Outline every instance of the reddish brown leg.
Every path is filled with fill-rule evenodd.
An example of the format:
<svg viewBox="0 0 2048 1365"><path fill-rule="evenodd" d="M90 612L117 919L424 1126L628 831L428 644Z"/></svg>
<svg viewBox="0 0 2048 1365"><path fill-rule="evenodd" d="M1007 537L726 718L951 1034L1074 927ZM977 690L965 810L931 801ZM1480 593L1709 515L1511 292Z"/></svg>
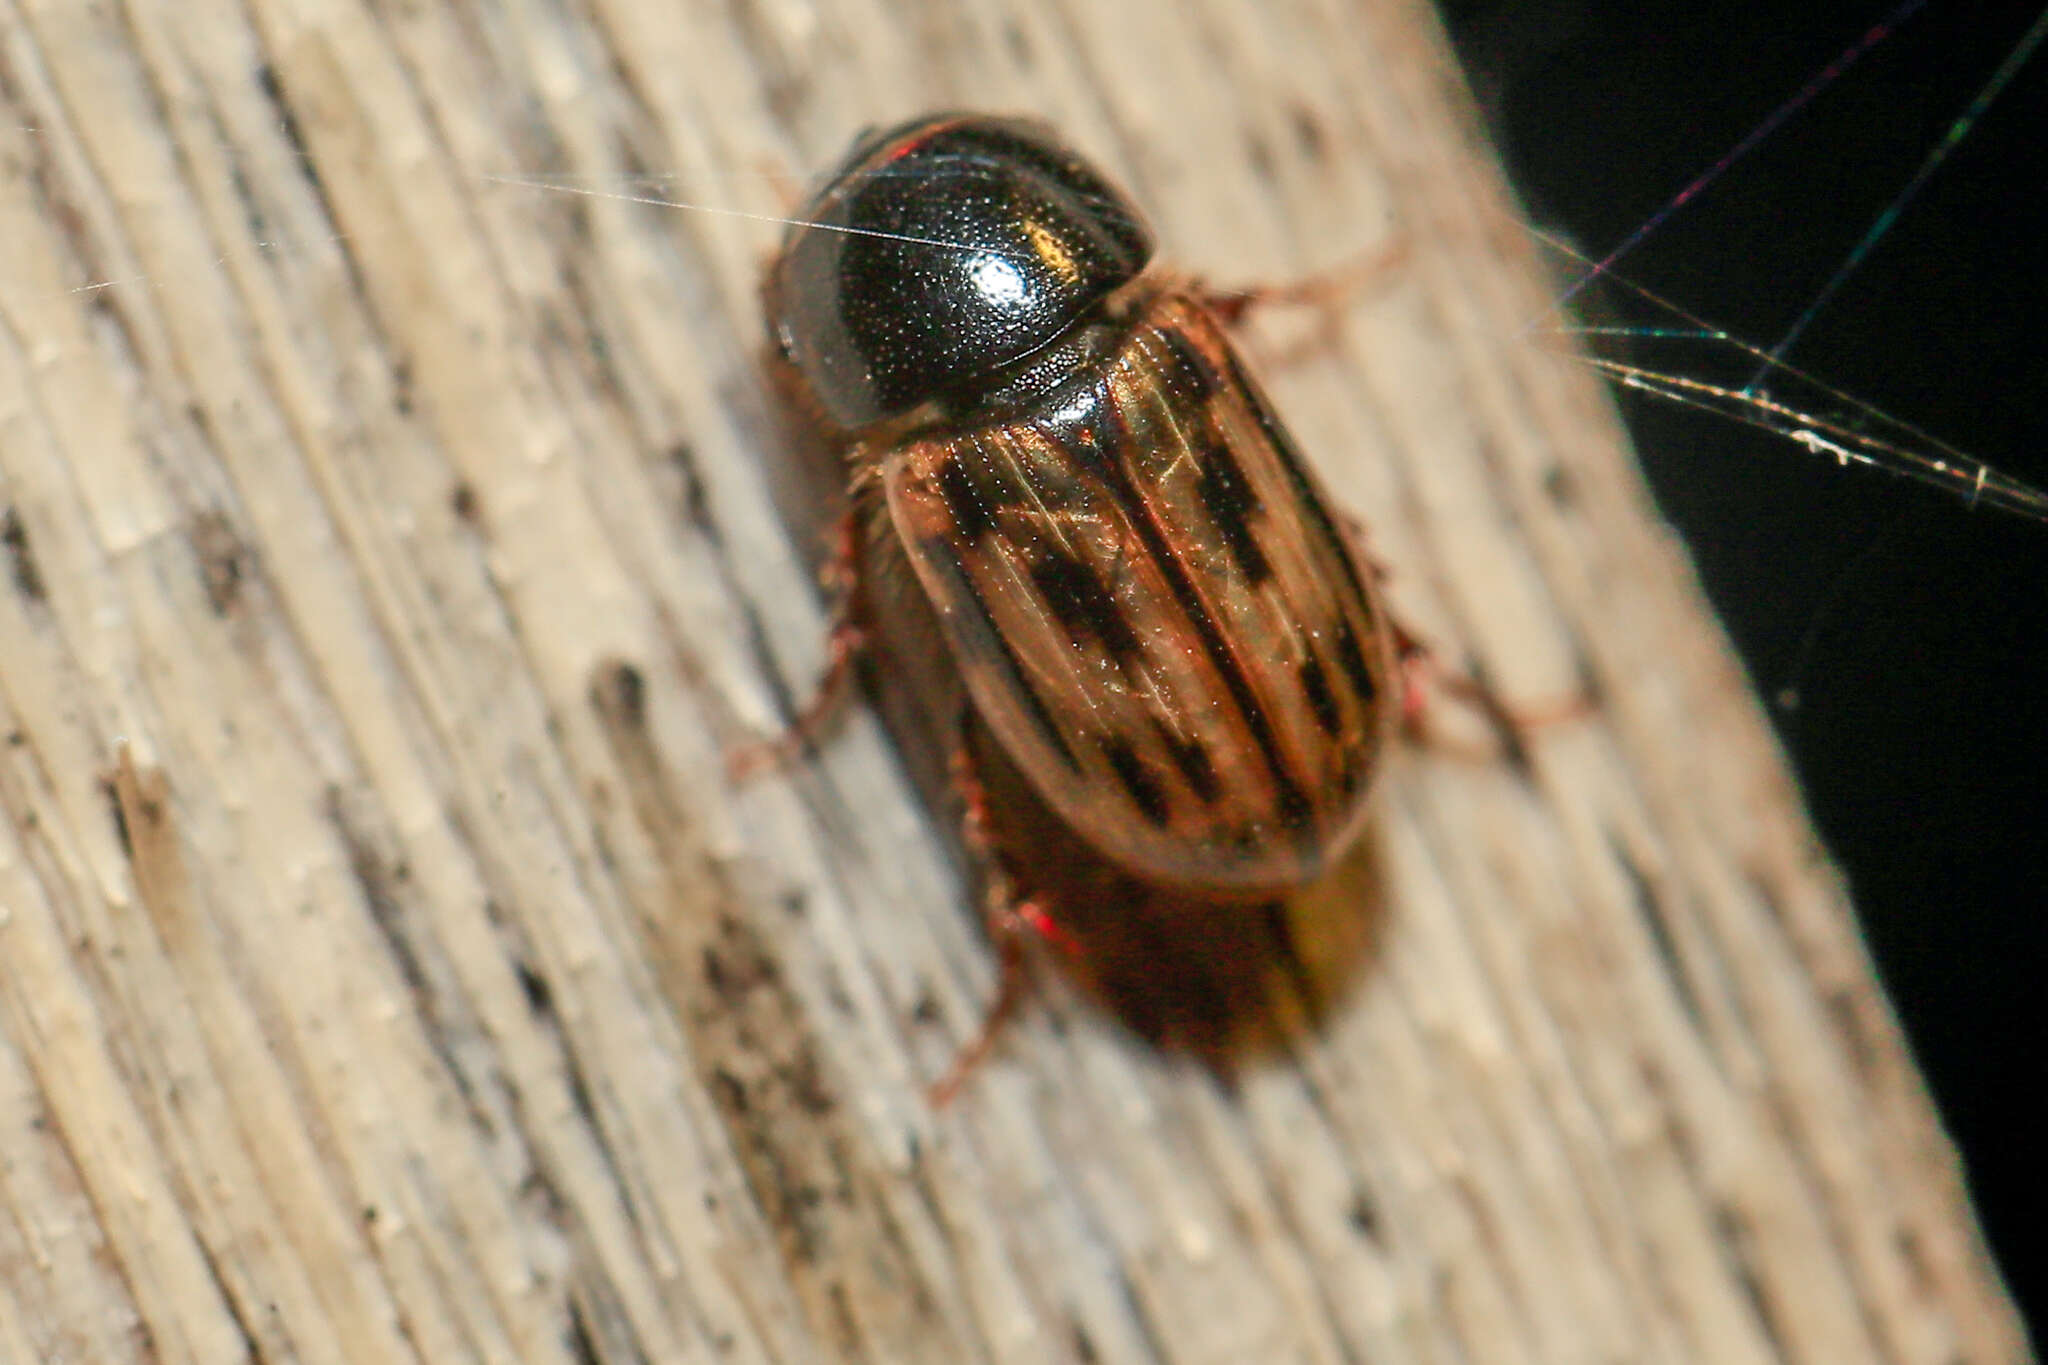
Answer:
<svg viewBox="0 0 2048 1365"><path fill-rule="evenodd" d="M1427 723L1431 697L1441 693L1478 712L1502 738L1508 754L1518 752L1520 735L1549 725L1583 717L1590 710L1591 700L1582 693L1534 706L1510 705L1477 678L1444 666L1428 643L1389 612L1386 619L1393 635L1400 692L1402 730L1410 741L1474 761L1494 762L1503 754L1462 743L1432 731ZM1356 519L1340 512L1336 517L1356 563L1377 584L1388 580L1390 572L1369 550L1364 527Z"/></svg>
<svg viewBox="0 0 2048 1365"><path fill-rule="evenodd" d="M942 1077L932 1085L927 1095L934 1108L945 1107L992 1050L1034 985L1026 954L1030 938L1041 938L1068 953L1077 947L1052 918L1042 899L1022 895L989 840L987 794L974 768L968 747L964 742L955 750L951 764L953 780L963 800L962 832L967 852L985 871L983 914L987 933L997 949L999 977L996 991L976 1035L958 1051Z"/></svg>
<svg viewBox="0 0 2048 1365"><path fill-rule="evenodd" d="M1013 885L1005 873L993 872L988 881L983 911L988 931L998 950L999 974L996 992L974 1037L959 1049L943 1076L929 1088L928 1097L934 1109L946 1106L994 1047L1033 986L1026 954L1027 930L1044 920L1043 910L1030 901L1017 901Z"/></svg>
<svg viewBox="0 0 2048 1365"><path fill-rule="evenodd" d="M1408 258L1408 245L1404 237L1392 243L1288 283L1223 291L1198 284L1197 291L1204 303L1228 325L1238 325L1253 309L1276 305L1288 307L1313 306L1333 311L1357 293L1398 269Z"/></svg>
<svg viewBox="0 0 2048 1365"><path fill-rule="evenodd" d="M783 765L805 752L835 716L847 697L855 664L871 638L866 624L868 605L858 538L857 508L849 508L835 527L832 553L819 577L833 599L826 668L812 696L779 736L740 747L727 756L728 771L733 780L744 780L769 767Z"/></svg>
<svg viewBox="0 0 2048 1365"><path fill-rule="evenodd" d="M1501 757L1522 758L1521 738L1534 730L1583 717L1591 710L1591 699L1581 692L1535 705L1509 704L1479 679L1441 665L1428 645L1395 620L1392 624L1400 673L1403 731L1412 741L1471 761L1494 761ZM1428 724L1430 697L1436 694L1447 696L1480 713L1501 739L1505 752L1476 748L1433 731Z"/></svg>

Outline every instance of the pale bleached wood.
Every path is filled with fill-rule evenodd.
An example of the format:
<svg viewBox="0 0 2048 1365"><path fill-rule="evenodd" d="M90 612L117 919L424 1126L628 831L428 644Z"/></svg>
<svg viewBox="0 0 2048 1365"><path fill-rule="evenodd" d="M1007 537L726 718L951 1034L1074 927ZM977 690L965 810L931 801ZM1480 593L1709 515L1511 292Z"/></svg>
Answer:
<svg viewBox="0 0 2048 1365"><path fill-rule="evenodd" d="M1777 753L1680 558L1653 519L1594 383L1518 339L1545 296L1426 13L1394 0L885 7L868 0L439 4L0 3L0 486L11 581L0 589L0 1359L19 1361L1342 1361L2007 1362L2025 1353L1928 1106ZM772 226L504 183L536 179L769 215L863 123L964 104L1047 114L1133 185L1176 263L1215 279L1279 278L1402 242L1406 262L1346 303L1340 336L1278 316L1254 329L1279 400L1335 490L1369 525L1405 613L1511 699L1594 691L1596 714L1532 734L1526 768L1406 753L1385 782L1381 941L1333 1019L1229 1092L1055 991L947 1113L922 1100L991 989L991 968L953 865L875 724L859 713L812 763L735 790L719 757L816 672L823 623L808 550L777 515L773 424L754 369L754 278Z"/></svg>

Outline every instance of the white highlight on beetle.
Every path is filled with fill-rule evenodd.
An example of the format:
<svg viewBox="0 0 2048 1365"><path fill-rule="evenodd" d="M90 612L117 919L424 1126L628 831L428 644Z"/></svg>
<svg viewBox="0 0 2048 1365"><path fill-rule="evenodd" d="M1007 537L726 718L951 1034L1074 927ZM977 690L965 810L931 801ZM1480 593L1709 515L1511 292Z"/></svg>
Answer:
<svg viewBox="0 0 2048 1365"><path fill-rule="evenodd" d="M1016 263L996 253L986 252L978 255L968 267L968 276L973 288L988 302L1002 308L1014 308L1025 299L1026 288L1023 276Z"/></svg>

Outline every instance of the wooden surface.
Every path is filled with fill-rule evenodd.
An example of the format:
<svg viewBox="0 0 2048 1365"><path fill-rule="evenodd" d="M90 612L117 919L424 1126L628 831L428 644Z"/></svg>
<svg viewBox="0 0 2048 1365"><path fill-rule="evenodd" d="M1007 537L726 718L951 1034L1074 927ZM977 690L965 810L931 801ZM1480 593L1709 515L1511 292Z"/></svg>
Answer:
<svg viewBox="0 0 2048 1365"><path fill-rule="evenodd" d="M0 2L0 807L0 1362L1423 1361L1994 1362L2026 1352L1959 1194L1955 1168L1766 729L1669 538L1654 524L1594 382L1519 340L1545 297L1425 13L1399 0L883 7L863 0L365 4L355 0ZM774 426L754 368L756 275L772 225L503 183L533 179L770 215L864 123L967 104L1048 114L1136 190L1175 263L1220 280L1280 278L1404 242L1407 262L1351 301L1336 333L1276 315L1252 329L1275 395L1337 494L1367 522L1406 616L1511 700L1589 691L1596 713L1531 735L1524 766L1404 752L1382 786L1383 923L1333 1017L1228 1089L1055 988L947 1112L922 1098L988 998L992 966L952 860L864 709L807 765L734 790L719 756L805 690L822 657L811 548L776 514Z"/></svg>

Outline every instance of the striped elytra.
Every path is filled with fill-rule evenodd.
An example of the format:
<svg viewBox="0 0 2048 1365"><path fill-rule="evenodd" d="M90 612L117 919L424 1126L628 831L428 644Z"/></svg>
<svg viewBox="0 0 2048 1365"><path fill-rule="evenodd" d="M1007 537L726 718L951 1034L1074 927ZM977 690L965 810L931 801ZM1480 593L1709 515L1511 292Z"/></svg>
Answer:
<svg viewBox="0 0 2048 1365"><path fill-rule="evenodd" d="M1228 892L1280 889L1317 876L1354 835L1389 716L1385 635L1370 589L1304 468L1207 309L1186 292L1134 290L1119 344L1042 407L902 437L876 456L890 521L931 601L977 712L1050 806L1108 858L1149 879Z"/></svg>

